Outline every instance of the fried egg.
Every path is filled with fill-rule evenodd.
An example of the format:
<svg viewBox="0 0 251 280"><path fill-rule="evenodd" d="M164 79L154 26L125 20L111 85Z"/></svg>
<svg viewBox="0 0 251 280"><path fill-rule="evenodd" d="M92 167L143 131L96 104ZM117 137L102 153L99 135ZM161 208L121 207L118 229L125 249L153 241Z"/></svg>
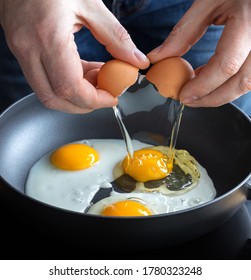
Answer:
<svg viewBox="0 0 251 280"><path fill-rule="evenodd" d="M205 168L200 165L186 150L175 150L174 163L173 167L167 160L168 147L162 146L154 147L136 140L132 140L135 153L143 158L144 165L139 167L138 162L134 163L132 175L136 177L134 189L124 192L118 187L117 182L123 174L123 164L128 156L125 145L123 140L115 139L90 139L67 144L48 153L35 163L29 172L25 188L26 195L53 206L68 210L90 214L110 216L147 216L173 212L193 207L210 201L217 195L214 185ZM172 181L174 189L169 189L168 183L159 184L164 176L171 176L175 170L175 166L179 166L183 173ZM111 188L110 195L93 204L93 199L101 188ZM191 186L179 189L180 180L188 175L191 180Z"/></svg>
<svg viewBox="0 0 251 280"><path fill-rule="evenodd" d="M132 157L127 156L124 160L115 167L114 172L118 178L116 182L121 190L126 191L130 191L134 190L146 192L150 192L157 191L167 195L177 195L191 190L200 180L200 172L198 168L198 163L194 157L186 150L176 149L171 150L168 146L153 146L135 151Z"/></svg>
<svg viewBox="0 0 251 280"><path fill-rule="evenodd" d="M89 205L91 201L100 188L111 188L111 182L118 178L113 174L114 166L124 158L127 154L123 140L115 139L90 139L67 144L47 154L37 161L30 171L26 182L25 191L27 195L48 204L69 210L80 212L84 212ZM142 148L147 145L133 139L133 144L136 150Z"/></svg>
<svg viewBox="0 0 251 280"><path fill-rule="evenodd" d="M144 188L138 188L129 193L124 193L112 192L110 197L105 198L90 207L87 213L91 214L109 216L145 216L168 213L183 210L197 206L213 200L216 195L216 190L212 181L204 167L197 163L200 174L200 178L196 186L186 192L178 192L175 194L170 195L162 194L160 189L151 190ZM142 204L147 211L148 210L147 215L141 215L140 209ZM138 201L138 205L135 206L131 201ZM113 211L104 211L109 207ZM123 202L124 204L119 205L118 202Z"/></svg>
<svg viewBox="0 0 251 280"><path fill-rule="evenodd" d="M159 193L140 193L136 192L130 193L119 193L115 191L112 191L109 197L104 198L91 206L87 213L88 214L92 214L106 216L147 216L156 214L167 213L169 212L168 197L163 195Z"/></svg>

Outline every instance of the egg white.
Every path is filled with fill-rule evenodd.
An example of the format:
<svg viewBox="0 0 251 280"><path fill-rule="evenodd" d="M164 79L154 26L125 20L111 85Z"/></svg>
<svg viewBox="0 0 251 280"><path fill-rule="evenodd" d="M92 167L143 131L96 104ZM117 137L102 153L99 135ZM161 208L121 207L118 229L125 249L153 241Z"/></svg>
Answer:
<svg viewBox="0 0 251 280"><path fill-rule="evenodd" d="M129 193L120 193L113 191L110 196L99 201L90 207L87 213L90 214L101 215L102 210L106 206L114 203L120 201L130 198L138 198L143 201L145 206L151 210L153 214L161 214L179 211L194 207L205 203L210 201L214 199L216 195L216 190L212 181L204 167L197 163L198 168L200 172L201 176L199 181L195 187L187 192L176 195L165 195L158 191L147 191L147 189L137 189Z"/></svg>
<svg viewBox="0 0 251 280"><path fill-rule="evenodd" d="M89 205L91 201L100 188L107 188L111 187L110 182L114 181L117 177L113 172L114 166L124 159L127 154L124 141L119 139L92 139L88 140L78 141L74 143L84 143L89 145L98 151L100 158L99 163L89 168L78 171L67 171L56 168L50 161L51 152L42 157L31 169L28 176L25 188L25 191L27 195L45 203L65 209L80 212L84 212ZM136 140L133 140L133 145L134 149L140 149L149 146Z"/></svg>
<svg viewBox="0 0 251 280"><path fill-rule="evenodd" d="M84 212L88 209L93 198L100 188L112 188L111 182L118 178L121 174L114 172L114 167L120 164L127 154L126 148L123 140L115 139L92 139L74 142L77 143L84 143L89 145L96 149L100 157L100 162L92 167L78 171L67 171L56 168L50 161L51 152L42 157L30 170L26 184L25 191L27 195L45 203L61 208L78 212ZM216 195L216 191L214 185L205 168L196 161L200 176L199 181L194 188L186 192L175 195L167 195L156 191L152 192L143 187L142 189L136 188L132 193L119 193L113 190L110 196L96 203L88 210L88 214L95 214L99 215L106 204L110 204L122 200L135 197L142 200L145 204L151 210L153 214L160 214L173 212L193 207L207 202L213 199ZM133 139L133 148L136 150L149 147L149 145Z"/></svg>
<svg viewBox="0 0 251 280"><path fill-rule="evenodd" d="M171 195L167 196L167 202L169 206L169 211L167 212L174 212L194 207L205 203L210 201L214 199L216 195L216 190L215 188L212 180L203 166L197 162L197 166L200 173L200 178L197 184L190 190L184 193L183 193L176 195Z"/></svg>

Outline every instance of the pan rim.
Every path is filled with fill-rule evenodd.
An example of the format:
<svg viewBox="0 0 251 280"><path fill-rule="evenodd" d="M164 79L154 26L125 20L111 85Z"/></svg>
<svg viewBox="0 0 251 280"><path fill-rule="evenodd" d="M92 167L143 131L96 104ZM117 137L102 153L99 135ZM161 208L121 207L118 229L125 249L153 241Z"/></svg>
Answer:
<svg viewBox="0 0 251 280"><path fill-rule="evenodd" d="M202 204L197 205L190 208L168 213L158 214L153 215L144 217L107 217L99 215L93 214L83 213L54 206L38 200L29 196L17 189L13 186L0 174L0 179L6 186L10 188L23 197L46 207L52 208L63 213L65 212L76 215L82 216L86 216L100 219L133 220L150 219L155 218L159 218L176 215L193 211L206 207L219 201L230 195L238 189L245 185L245 184L251 177L251 171L239 184L221 195L216 197L212 200L209 201ZM18 106L26 100L28 99L35 98L40 102L37 97L35 91L29 94L18 100L12 104L2 112L0 114L0 120L7 114L12 110ZM251 117L248 115L236 105L232 103L229 103L222 106L229 106L233 107L240 112L245 119L251 124ZM46 108L47 110L51 109Z"/></svg>

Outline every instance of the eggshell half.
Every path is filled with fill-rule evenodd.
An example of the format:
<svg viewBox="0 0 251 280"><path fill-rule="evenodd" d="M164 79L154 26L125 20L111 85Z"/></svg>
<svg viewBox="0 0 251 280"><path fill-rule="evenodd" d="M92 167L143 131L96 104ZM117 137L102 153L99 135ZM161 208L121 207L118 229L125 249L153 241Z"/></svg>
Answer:
<svg viewBox="0 0 251 280"><path fill-rule="evenodd" d="M122 61L115 59L114 59L105 63L100 69L97 80L98 88L109 92L115 97L121 95L125 90L136 82L138 78L138 73L139 69L136 67L132 65Z"/></svg>
<svg viewBox="0 0 251 280"><path fill-rule="evenodd" d="M170 57L153 64L146 74L146 79L156 86L157 89L160 94L166 97L169 97L174 99L179 100L179 93L182 87L191 79L195 76L194 70L190 64L184 59L180 57Z"/></svg>

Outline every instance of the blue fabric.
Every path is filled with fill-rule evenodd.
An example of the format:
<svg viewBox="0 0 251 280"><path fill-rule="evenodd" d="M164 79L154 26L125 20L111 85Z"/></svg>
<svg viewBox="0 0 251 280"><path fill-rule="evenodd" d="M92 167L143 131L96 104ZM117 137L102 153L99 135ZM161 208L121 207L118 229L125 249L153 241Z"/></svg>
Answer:
<svg viewBox="0 0 251 280"><path fill-rule="evenodd" d="M161 44L171 31L174 26L191 5L194 2L190 0L108 0L104 2L107 6L119 20L123 26L127 29L136 45L142 52L147 53ZM0 92L1 104L0 110L4 108L32 91L22 74L20 67L11 53L8 48L5 41L3 32L0 28ZM222 32L223 26L210 26L201 40L196 44L192 48L189 52L184 55L184 58L188 60L192 65L195 68L206 63L214 53L215 48ZM75 39L81 58L90 61L107 61L112 57L101 44L99 44L89 31L84 28L75 34ZM251 92L233 102L251 116Z"/></svg>

